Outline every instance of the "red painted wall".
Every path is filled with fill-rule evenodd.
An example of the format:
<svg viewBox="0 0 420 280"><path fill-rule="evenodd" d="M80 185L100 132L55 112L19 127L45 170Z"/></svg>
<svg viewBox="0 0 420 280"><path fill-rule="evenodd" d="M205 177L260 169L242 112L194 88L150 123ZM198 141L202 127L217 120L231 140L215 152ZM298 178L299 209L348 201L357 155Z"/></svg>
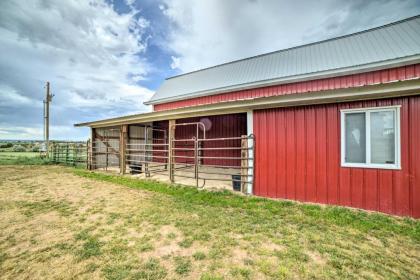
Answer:
<svg viewBox="0 0 420 280"><path fill-rule="evenodd" d="M186 100L177 101L154 105L152 110L157 111L169 110L184 107L194 106L239 100L273 96L299 93L314 92L324 90L328 90L362 86L417 78L420 78L420 64L401 67L344 76L292 83L274 86L257 88L201 97L194 98Z"/></svg>
<svg viewBox="0 0 420 280"><path fill-rule="evenodd" d="M181 119L176 121L176 123L184 123L199 122L201 119L206 118L211 122L211 128L206 133L206 138L218 138L239 137L242 135L246 135L247 129L246 118L246 114L228 114L226 115L221 115L204 117ZM204 150L202 155L206 157L240 157L240 150L226 149L228 150ZM196 136L196 126L177 126L175 132L175 139L190 139ZM202 144L202 148L227 147L240 147L241 143L240 139L236 140L222 141L207 141ZM240 166L240 160L232 159L203 159L203 164L208 165ZM177 148L194 148L193 141L180 141L175 143ZM174 152L176 156L192 156L194 155L193 151L178 151ZM179 157L175 159L177 163L194 163L193 159ZM161 122L155 122L154 125L168 130L168 121L163 121ZM202 138L202 131L200 128L199 133L199 137Z"/></svg>
<svg viewBox="0 0 420 280"><path fill-rule="evenodd" d="M197 122L204 118L210 119L211 127L206 133L206 139L216 138L239 137L246 134L246 114L230 114L228 115L209 116L207 117L193 118L177 120L176 123L180 123ZM208 157L240 157L240 150L203 150L203 156ZM175 135L175 139L190 139L196 135L196 126L180 126L176 128ZM240 139L236 140L222 141L207 141L202 144L202 148L221 147L240 147L241 143ZM240 166L240 160L230 159L203 159L203 164L208 165ZM177 145L182 146L183 144L187 147L191 146L193 142L178 142ZM177 154L183 154L180 150Z"/></svg>
<svg viewBox="0 0 420 280"><path fill-rule="evenodd" d="M334 104L262 110L254 111L254 130L256 145L255 180L254 193L260 196L291 199L295 200L348 206L394 214L420 218L420 96L401 98ZM383 106L389 105L401 105L401 160L402 170L387 170L340 167L340 109L351 108Z"/></svg>

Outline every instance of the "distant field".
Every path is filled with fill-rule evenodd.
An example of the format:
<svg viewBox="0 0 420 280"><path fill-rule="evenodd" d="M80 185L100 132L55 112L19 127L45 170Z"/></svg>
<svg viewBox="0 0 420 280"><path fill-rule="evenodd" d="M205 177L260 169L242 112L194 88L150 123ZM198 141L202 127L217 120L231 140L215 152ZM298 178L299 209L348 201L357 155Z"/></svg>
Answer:
<svg viewBox="0 0 420 280"><path fill-rule="evenodd" d="M39 152L0 152L0 165L17 164L43 164L47 163L48 160L44 159L41 158Z"/></svg>
<svg viewBox="0 0 420 280"><path fill-rule="evenodd" d="M36 157L40 155L40 153L38 152L0 152L0 157Z"/></svg>

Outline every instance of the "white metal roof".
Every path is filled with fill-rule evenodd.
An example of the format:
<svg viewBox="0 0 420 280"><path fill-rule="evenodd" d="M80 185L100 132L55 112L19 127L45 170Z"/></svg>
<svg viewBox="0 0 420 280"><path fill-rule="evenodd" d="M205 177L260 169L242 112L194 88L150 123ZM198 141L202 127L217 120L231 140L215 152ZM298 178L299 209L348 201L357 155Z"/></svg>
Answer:
<svg viewBox="0 0 420 280"><path fill-rule="evenodd" d="M397 66L413 63L418 63L420 59L420 16L410 18L369 30L340 37L243 59L184 74L166 79L147 104L155 104L230 91L262 86L333 76Z"/></svg>

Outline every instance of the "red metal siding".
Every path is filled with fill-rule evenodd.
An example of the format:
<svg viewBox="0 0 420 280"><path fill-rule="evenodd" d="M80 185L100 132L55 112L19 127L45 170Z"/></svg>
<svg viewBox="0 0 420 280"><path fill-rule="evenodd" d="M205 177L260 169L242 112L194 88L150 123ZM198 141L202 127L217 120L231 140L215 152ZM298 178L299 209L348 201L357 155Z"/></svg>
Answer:
<svg viewBox="0 0 420 280"><path fill-rule="evenodd" d="M420 64L411 65L377 71L350 75L345 76L328 78L309 81L286 84L274 86L237 91L215 95L199 97L186 100L177 101L153 105L154 111L158 111L169 110L184 107L195 106L223 102L271 96L300 93L313 92L324 90L328 90L362 86L418 78L420 78Z"/></svg>
<svg viewBox="0 0 420 280"><path fill-rule="evenodd" d="M153 159L154 162L166 163L169 162L168 158L169 154L168 149L170 147L161 145L162 144L167 144L168 142L168 133L169 121L155 121L157 122L153 122L153 127L159 129L164 130L166 131L166 135L163 132L155 130L153 132L153 143L158 145L153 146L153 155L155 156Z"/></svg>
<svg viewBox="0 0 420 280"><path fill-rule="evenodd" d="M287 108L282 108L254 111L254 130L256 145L255 179L254 194L261 196L292 199L320 203L348 206L406 216L420 217L420 96L391 99ZM341 168L340 163L340 109L349 108L385 106L389 105L401 105L401 170L391 170L359 168Z"/></svg>

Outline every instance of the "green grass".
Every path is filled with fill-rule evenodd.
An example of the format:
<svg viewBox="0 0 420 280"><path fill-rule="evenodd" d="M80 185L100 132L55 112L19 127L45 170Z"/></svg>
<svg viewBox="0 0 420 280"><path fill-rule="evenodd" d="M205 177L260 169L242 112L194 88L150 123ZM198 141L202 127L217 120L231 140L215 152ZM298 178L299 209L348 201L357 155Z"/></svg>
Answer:
<svg viewBox="0 0 420 280"><path fill-rule="evenodd" d="M58 166L5 166L0 169L0 249L0 268L5 278L12 279L36 278L40 274L43 278L84 279L332 279L420 279L420 221L345 208L313 205L284 201L242 196L227 192L211 192L188 187L134 179L128 176L117 176Z"/></svg>
<svg viewBox="0 0 420 280"><path fill-rule="evenodd" d="M28 217L32 217L32 216L53 211L57 211L60 215L65 216L69 216L72 211L71 207L68 202L64 201L54 201L50 199L45 199L41 201L32 202L22 201L15 202L19 207L24 215Z"/></svg>
<svg viewBox="0 0 420 280"><path fill-rule="evenodd" d="M74 174L87 178L108 182L115 183L132 188L141 189L161 193L175 197L181 202L193 205L203 205L217 207L238 209L238 211L249 211L256 214L253 219L272 219L274 215L289 219L295 217L303 222L309 222L311 227L322 227L325 223L349 228L363 232L376 232L381 235L386 234L400 234L414 239L420 242L420 222L410 218L398 218L378 213L369 213L365 211L333 206L322 207L318 205L304 204L288 201L280 201L254 197L245 197L237 195L227 191L215 192L205 191L185 186L175 185L170 185L153 181L143 181L125 176L118 176L92 172L84 170L73 170ZM188 247L190 240L181 242Z"/></svg>
<svg viewBox="0 0 420 280"><path fill-rule="evenodd" d="M18 157L29 157L27 158L35 157L39 157L40 153L38 152L0 152L0 156Z"/></svg>
<svg viewBox="0 0 420 280"><path fill-rule="evenodd" d="M206 257L205 253L201 252L197 252L192 255L195 260L204 260Z"/></svg>
<svg viewBox="0 0 420 280"><path fill-rule="evenodd" d="M57 158L58 162L53 162L52 155L48 158L41 158L40 153L36 152L0 152L0 165L41 165L58 164L69 165L74 166L78 168L85 168L87 163L79 162L74 165L73 162L74 158L72 153L69 154L67 162L65 161L65 157L58 159ZM76 159L80 161L82 158L80 156Z"/></svg>
<svg viewBox="0 0 420 280"><path fill-rule="evenodd" d="M0 152L0 165L38 165L51 164L50 160L45 158L40 158L40 153L34 152Z"/></svg>
<svg viewBox="0 0 420 280"><path fill-rule="evenodd" d="M188 274L191 270L191 260L190 260L186 257L176 256L174 259L176 267L175 270L178 274L183 275L184 275Z"/></svg>

